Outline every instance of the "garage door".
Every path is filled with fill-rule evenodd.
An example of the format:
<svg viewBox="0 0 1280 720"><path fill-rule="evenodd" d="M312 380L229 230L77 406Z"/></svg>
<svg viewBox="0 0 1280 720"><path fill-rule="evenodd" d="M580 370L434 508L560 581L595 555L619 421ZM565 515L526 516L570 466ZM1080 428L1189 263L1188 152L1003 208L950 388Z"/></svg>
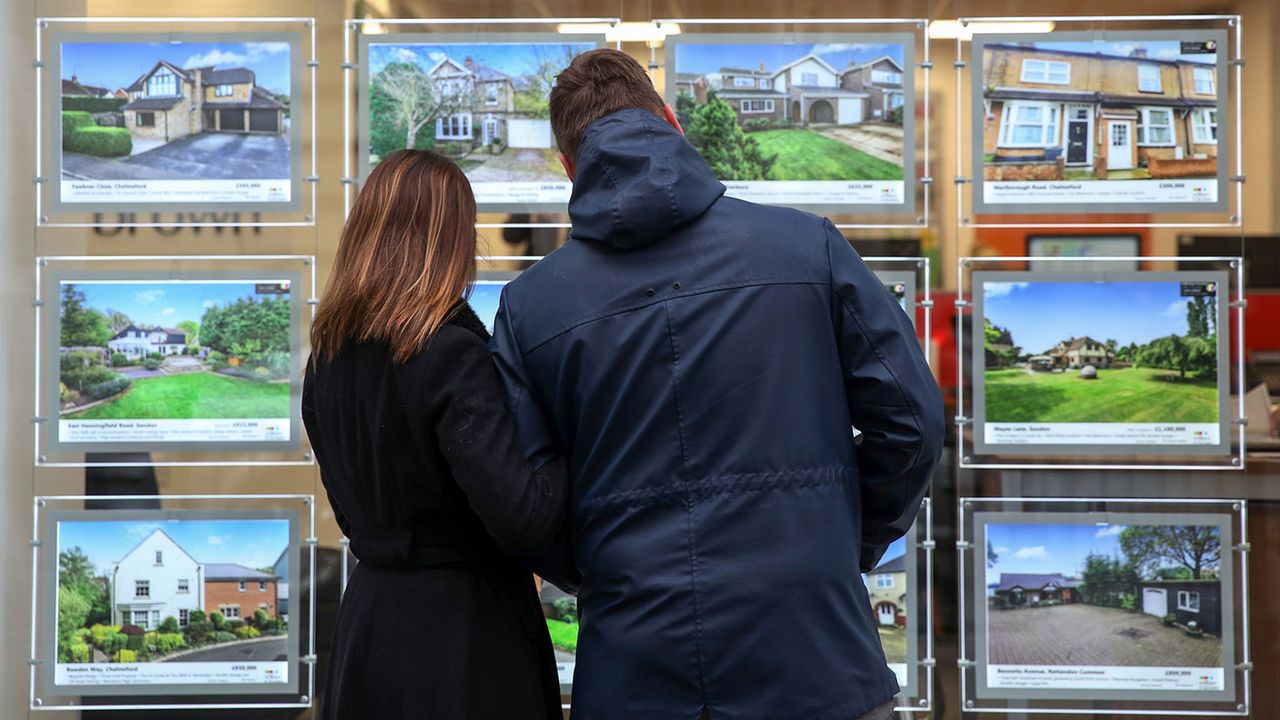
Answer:
<svg viewBox="0 0 1280 720"><path fill-rule="evenodd" d="M508 137L506 142L510 148L531 148L544 149L552 147L550 120L524 119L512 119L507 122Z"/></svg>
<svg viewBox="0 0 1280 720"><path fill-rule="evenodd" d="M1152 588L1143 588L1143 611L1145 614L1163 617L1168 614L1167 593L1166 589Z"/></svg>
<svg viewBox="0 0 1280 720"><path fill-rule="evenodd" d="M250 130L257 132L268 132L275 133L279 132L278 121L279 112L275 110L250 110Z"/></svg>
<svg viewBox="0 0 1280 720"><path fill-rule="evenodd" d="M244 122L244 114L242 110L220 110L219 125L220 129L226 131L242 131L245 129Z"/></svg>

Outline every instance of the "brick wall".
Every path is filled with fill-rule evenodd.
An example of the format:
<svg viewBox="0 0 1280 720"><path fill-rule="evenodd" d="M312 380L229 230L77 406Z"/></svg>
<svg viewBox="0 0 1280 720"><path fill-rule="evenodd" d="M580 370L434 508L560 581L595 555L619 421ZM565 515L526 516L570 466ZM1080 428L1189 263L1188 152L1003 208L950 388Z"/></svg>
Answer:
<svg viewBox="0 0 1280 720"><path fill-rule="evenodd" d="M236 605L240 607L240 618L244 619L253 615L263 602L267 605L266 611L269 617L277 617L276 597L277 595L275 580L265 582L265 591L260 591L258 582L253 580L245 581L245 592L239 592L239 581L205 581L205 612L221 611L224 605Z"/></svg>

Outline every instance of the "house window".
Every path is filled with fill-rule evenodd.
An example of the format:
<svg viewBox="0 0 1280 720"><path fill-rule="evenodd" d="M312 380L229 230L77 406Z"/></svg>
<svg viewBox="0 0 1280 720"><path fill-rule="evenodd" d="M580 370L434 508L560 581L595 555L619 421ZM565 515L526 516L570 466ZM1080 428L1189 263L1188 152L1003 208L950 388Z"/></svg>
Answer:
<svg viewBox="0 0 1280 720"><path fill-rule="evenodd" d="M155 553L155 565L159 566L163 565L163 552L158 550Z"/></svg>
<svg viewBox="0 0 1280 720"><path fill-rule="evenodd" d="M755 87L756 83L754 79L749 77L733 77L733 86L740 88L750 88Z"/></svg>
<svg viewBox="0 0 1280 720"><path fill-rule="evenodd" d="M1192 116L1193 138L1196 143L1217 144L1217 110L1209 108L1200 108L1193 111Z"/></svg>
<svg viewBox="0 0 1280 720"><path fill-rule="evenodd" d="M818 85L818 73L802 73L801 78L801 84L814 86Z"/></svg>
<svg viewBox="0 0 1280 720"><path fill-rule="evenodd" d="M760 89L770 89L770 80L763 78L760 79L758 84Z"/></svg>
<svg viewBox="0 0 1280 720"><path fill-rule="evenodd" d="M1005 105L1001 125L999 145L1006 147L1049 147L1055 145L1058 136L1059 110L1058 105L1042 102L1010 102Z"/></svg>
<svg viewBox="0 0 1280 720"><path fill-rule="evenodd" d="M135 580L135 597L142 598L150 598L150 587L149 580Z"/></svg>
<svg viewBox="0 0 1280 720"><path fill-rule="evenodd" d="M189 609L183 608L178 610L178 622L180 627L186 627L189 623Z"/></svg>
<svg viewBox="0 0 1280 720"><path fill-rule="evenodd" d="M1177 596L1177 609L1184 611L1196 613L1200 612L1200 593L1197 591L1178 591Z"/></svg>
<svg viewBox="0 0 1280 720"><path fill-rule="evenodd" d="M1137 133L1137 141L1140 146L1170 146L1174 145L1173 126L1173 113L1171 109L1165 108L1141 108Z"/></svg>
<svg viewBox="0 0 1280 720"><path fill-rule="evenodd" d="M888 589L893 588L894 585L893 576L889 574L879 574L875 576L875 587L879 589Z"/></svg>
<svg viewBox="0 0 1280 720"><path fill-rule="evenodd" d="M177 593L189 593L189 579L178 579L177 584Z"/></svg>
<svg viewBox="0 0 1280 720"><path fill-rule="evenodd" d="M437 119L437 127L436 138L442 140L468 140L472 138L472 119L470 113L458 113L447 117Z"/></svg>
<svg viewBox="0 0 1280 720"><path fill-rule="evenodd" d="M135 116L135 122L137 127L154 127L156 123L155 120L155 112L137 112Z"/></svg>
<svg viewBox="0 0 1280 720"><path fill-rule="evenodd" d="M872 70L872 83L902 85L902 73L893 71L881 70Z"/></svg>
<svg viewBox="0 0 1280 720"><path fill-rule="evenodd" d="M894 93L890 95L890 109L896 109L904 106L904 96L899 93Z"/></svg>
<svg viewBox="0 0 1280 720"><path fill-rule="evenodd" d="M1162 93L1161 70L1160 66L1151 64L1140 64L1138 67L1138 87L1140 92Z"/></svg>
<svg viewBox="0 0 1280 720"><path fill-rule="evenodd" d="M497 83L488 83L485 87L485 100L487 105L491 106L495 106L499 104L499 89Z"/></svg>
<svg viewBox="0 0 1280 720"><path fill-rule="evenodd" d="M215 97L228 97L233 95L233 90L231 85L227 84L220 84L215 86Z"/></svg>
<svg viewBox="0 0 1280 720"><path fill-rule="evenodd" d="M219 605L219 611L226 620L240 620L240 605Z"/></svg>
<svg viewBox="0 0 1280 720"><path fill-rule="evenodd" d="M145 630L150 629L149 623L150 613L146 610L134 610L131 614L131 624L135 625Z"/></svg>
<svg viewBox="0 0 1280 720"><path fill-rule="evenodd" d="M238 588L239 592L246 592L246 581L242 580L238 584Z"/></svg>
<svg viewBox="0 0 1280 720"><path fill-rule="evenodd" d="M266 582L259 580L258 583L258 592L266 592L267 586Z"/></svg>
<svg viewBox="0 0 1280 720"><path fill-rule="evenodd" d="M178 95L178 83L176 75L166 69L162 68L151 76L146 83L146 95L153 97L159 96L170 97Z"/></svg>
<svg viewBox="0 0 1280 720"><path fill-rule="evenodd" d="M741 112L745 114L752 113L771 113L775 110L774 100L770 99L758 99L754 100L745 100L741 101Z"/></svg>
<svg viewBox="0 0 1280 720"><path fill-rule="evenodd" d="M1023 60L1021 70L1020 81L1023 82L1065 85L1070 83L1071 64L1067 62L1028 58Z"/></svg>
<svg viewBox="0 0 1280 720"><path fill-rule="evenodd" d="M1208 95L1216 95L1216 81L1213 68L1193 68L1194 89L1197 94Z"/></svg>

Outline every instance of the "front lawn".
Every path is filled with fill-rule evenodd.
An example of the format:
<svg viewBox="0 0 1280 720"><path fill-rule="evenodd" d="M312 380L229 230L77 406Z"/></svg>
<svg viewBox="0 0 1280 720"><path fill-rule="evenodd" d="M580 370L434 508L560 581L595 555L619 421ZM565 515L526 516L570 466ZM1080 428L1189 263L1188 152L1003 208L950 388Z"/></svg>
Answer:
<svg viewBox="0 0 1280 720"><path fill-rule="evenodd" d="M985 371L986 417L987 422L1207 423L1218 421L1217 382L1210 380L1176 379L1178 372L1148 368L1099 369L1097 380L1081 380L1076 370L1057 373L1030 373L1018 368Z"/></svg>
<svg viewBox="0 0 1280 720"><path fill-rule="evenodd" d="M553 646L571 652L576 652L579 627L578 623L570 623L553 619L546 619L548 629Z"/></svg>
<svg viewBox="0 0 1280 720"><path fill-rule="evenodd" d="M753 132L748 135L758 141L763 157L775 156L776 160L768 175L769 180L903 180L903 169L845 144L810 130L800 129L781 129Z"/></svg>
<svg viewBox="0 0 1280 720"><path fill-rule="evenodd" d="M881 644L885 653L887 664L907 663L907 648L906 631L904 627L879 625L878 629Z"/></svg>
<svg viewBox="0 0 1280 720"><path fill-rule="evenodd" d="M136 379L124 394L109 402L70 416L74 419L162 419L287 418L290 414L290 388L288 383L267 383L231 377L209 372Z"/></svg>

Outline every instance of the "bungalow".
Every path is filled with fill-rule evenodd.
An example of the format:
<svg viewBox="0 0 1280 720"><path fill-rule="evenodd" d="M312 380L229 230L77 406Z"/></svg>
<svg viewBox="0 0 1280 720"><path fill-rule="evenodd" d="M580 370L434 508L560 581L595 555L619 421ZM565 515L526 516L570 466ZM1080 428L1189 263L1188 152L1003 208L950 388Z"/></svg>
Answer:
<svg viewBox="0 0 1280 720"><path fill-rule="evenodd" d="M257 86L255 72L246 68L181 68L161 60L126 88L130 101L122 106L126 126L135 140L170 141L200 132L221 132L283 134L285 127L284 114L287 107L265 89Z"/></svg>
<svg viewBox="0 0 1280 720"><path fill-rule="evenodd" d="M905 626L907 607L907 588L906 555L900 555L895 558L881 563L866 575L866 583L870 602L878 623L885 626Z"/></svg>
<svg viewBox="0 0 1280 720"><path fill-rule="evenodd" d="M190 612L204 607L204 567L161 529L156 529L112 567L109 586L112 625L133 624L147 630L155 630L165 618L174 617L185 627Z"/></svg>
<svg viewBox="0 0 1280 720"><path fill-rule="evenodd" d="M1150 57L1146 49L1138 46L1125 55L1043 48L1030 44L990 43L983 47L984 126L985 177L989 180L1065 179L1069 168L1078 168L1086 178L1131 177L1210 177L1216 173L1218 126L1216 66L1212 63Z"/></svg>
<svg viewBox="0 0 1280 720"><path fill-rule="evenodd" d="M433 84L444 96L453 98L454 112L437 119L435 137L439 142L458 141L474 142L479 139L479 145L486 146L496 142L512 148L547 149L553 147L550 120L529 118L515 108L515 78L466 56L461 63L446 55L427 73Z"/></svg>
<svg viewBox="0 0 1280 720"><path fill-rule="evenodd" d="M243 620L253 616L260 608L270 617L277 617L277 576L236 564L224 563L212 563L205 566L205 612L220 612L226 620Z"/></svg>
<svg viewBox="0 0 1280 720"><path fill-rule="evenodd" d="M1139 582L1143 613L1163 618L1172 615L1176 623L1186 626L1192 622L1205 632L1215 635L1221 634L1221 583L1218 578L1194 580L1158 580Z"/></svg>
<svg viewBox="0 0 1280 720"><path fill-rule="evenodd" d="M1001 573L1000 580L994 591L994 595L996 606L1004 609L1051 604L1071 604L1080 602L1079 586L1083 583L1079 578L1070 578L1057 574Z"/></svg>
<svg viewBox="0 0 1280 720"><path fill-rule="evenodd" d="M841 87L840 72L815 54L808 54L773 71L766 70L762 63L757 69L723 67L716 73L697 80L687 76L677 78L677 92L689 92L701 103L697 90L702 83L732 106L741 121L764 119L774 122L783 121L792 126L827 125L855 125L865 121L868 94Z"/></svg>
<svg viewBox="0 0 1280 720"><path fill-rule="evenodd" d="M64 97L80 97L103 98L112 97L112 92L107 88L90 85L82 83L78 80L77 76L73 74L70 79L62 79L61 84L61 95Z"/></svg>
<svg viewBox="0 0 1280 720"><path fill-rule="evenodd" d="M1044 354L1051 359L1055 367L1066 369L1078 369L1090 364L1097 368L1108 368L1114 360L1116 354L1112 348L1087 336L1077 338L1073 337L1058 343Z"/></svg>
<svg viewBox="0 0 1280 720"><path fill-rule="evenodd" d="M118 331L107 344L111 352L123 354L132 359L144 358L153 353L167 356L181 354L186 346L186 332L180 329L170 328L140 328L132 324Z"/></svg>
<svg viewBox="0 0 1280 720"><path fill-rule="evenodd" d="M841 86L849 90L867 93L871 117L875 119L889 119L895 110L905 105L903 70L900 64L887 54L874 60L860 64L852 64L840 74Z"/></svg>

